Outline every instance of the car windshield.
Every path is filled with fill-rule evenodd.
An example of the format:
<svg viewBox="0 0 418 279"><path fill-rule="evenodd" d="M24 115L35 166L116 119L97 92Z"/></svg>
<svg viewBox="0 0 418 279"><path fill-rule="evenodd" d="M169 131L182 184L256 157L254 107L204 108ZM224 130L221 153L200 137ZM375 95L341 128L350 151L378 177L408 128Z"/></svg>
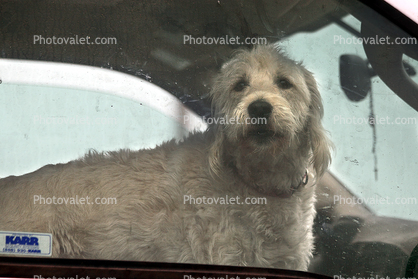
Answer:
<svg viewBox="0 0 418 279"><path fill-rule="evenodd" d="M35 1L27 2L9 0L1 3L0 14L0 178L29 173L49 164L65 163L79 158L92 149L102 152L128 148L134 150L154 147L165 141L184 138L193 130L205 131L213 111L209 94L214 76L237 49L250 47L255 44L275 44L290 58L301 63L316 79L324 108L323 125L335 147L332 153L332 162L327 172L316 184L316 215L313 228L315 246L308 271L337 278L387 276L393 278L418 274L413 251L418 243L418 159L418 39L406 31L417 29L416 23L409 22L409 28L402 29L380 13L358 1L323 0L272 1L266 0L242 1L164 1L95 0ZM0 231L10 231L0 217ZM178 119L192 119L187 125ZM150 261L159 262L158 258L150 257ZM1 257L11 256L5 250Z"/></svg>

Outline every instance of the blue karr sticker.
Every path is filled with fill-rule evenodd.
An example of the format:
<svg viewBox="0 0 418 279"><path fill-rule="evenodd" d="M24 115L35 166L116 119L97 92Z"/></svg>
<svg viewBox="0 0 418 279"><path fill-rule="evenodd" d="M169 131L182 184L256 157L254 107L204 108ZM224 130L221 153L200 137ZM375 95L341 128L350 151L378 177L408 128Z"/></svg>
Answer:
<svg viewBox="0 0 418 279"><path fill-rule="evenodd" d="M15 232L0 232L0 254L15 254L22 255L45 256L52 256L52 234L46 233Z"/></svg>

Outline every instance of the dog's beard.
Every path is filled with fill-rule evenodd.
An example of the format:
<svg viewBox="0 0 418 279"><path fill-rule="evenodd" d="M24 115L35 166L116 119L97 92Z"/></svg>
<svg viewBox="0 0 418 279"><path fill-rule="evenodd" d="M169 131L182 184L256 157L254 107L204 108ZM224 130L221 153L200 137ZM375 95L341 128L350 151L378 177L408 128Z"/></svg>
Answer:
<svg viewBox="0 0 418 279"><path fill-rule="evenodd" d="M247 141L251 142L258 146L265 146L267 147L272 145L283 144L288 141L291 136L288 132L281 129L276 128L269 123L265 124L259 124L251 125L244 130L246 130L243 134L240 140Z"/></svg>
<svg viewBox="0 0 418 279"><path fill-rule="evenodd" d="M293 115L289 114L287 119L280 116L273 115L268 119L266 124L229 125L223 126L223 132L225 136L224 150L227 160L234 168L236 172L246 184L261 193L274 196L289 191L293 184L300 180L302 170L288 166L295 163L288 161L296 151L302 148L301 152L307 156L309 151L306 132L306 120L301 129ZM287 171L283 174L281 170L291 170L295 170L294 174ZM278 178L284 176L287 178Z"/></svg>
<svg viewBox="0 0 418 279"><path fill-rule="evenodd" d="M245 123L245 119L249 120L250 118L245 114L237 119L239 124L231 124L224 126L223 132L230 143L234 143L238 147L243 145L247 148L253 149L255 152L264 150L277 155L282 150L286 149L289 144L294 140L295 136L299 131L300 129L293 115L289 115L286 119L279 116L272 116L263 123L249 124Z"/></svg>
<svg viewBox="0 0 418 279"><path fill-rule="evenodd" d="M259 130L250 130L247 135L240 137L235 141L228 141L224 142L224 155L225 162L241 180L246 185L261 194L271 196L276 196L290 192L292 187L298 183L306 166L295 164L289 155L295 153L299 146L301 147L300 151L307 161L309 150L307 147L307 139L303 133L299 133L293 138L285 134L272 134L263 132L259 135Z"/></svg>

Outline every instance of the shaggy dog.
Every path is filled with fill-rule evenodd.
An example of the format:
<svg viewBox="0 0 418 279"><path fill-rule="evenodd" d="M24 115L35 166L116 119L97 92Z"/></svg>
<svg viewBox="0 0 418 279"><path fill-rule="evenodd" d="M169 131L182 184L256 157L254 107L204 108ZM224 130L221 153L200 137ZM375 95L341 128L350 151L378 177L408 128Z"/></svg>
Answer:
<svg viewBox="0 0 418 279"><path fill-rule="evenodd" d="M52 257L85 258L196 263L252 266L307 270L313 247L312 226L315 212L314 205L315 200L314 187L307 185L307 170L311 164L318 178L324 173L330 161L330 144L321 123L323 109L319 92L312 74L271 46L259 46L251 50L238 51L222 68L215 80L211 94L214 112L213 124L203 133L195 133L180 142L171 141L151 150L109 152L104 154L91 152L82 159L63 164L46 166L32 173L17 177L10 177L0 180L0 231L10 231L51 233L53 237ZM53 198L90 197L90 204L42 204L34 202L34 195ZM97 197L116 197L117 204L93 204Z"/></svg>

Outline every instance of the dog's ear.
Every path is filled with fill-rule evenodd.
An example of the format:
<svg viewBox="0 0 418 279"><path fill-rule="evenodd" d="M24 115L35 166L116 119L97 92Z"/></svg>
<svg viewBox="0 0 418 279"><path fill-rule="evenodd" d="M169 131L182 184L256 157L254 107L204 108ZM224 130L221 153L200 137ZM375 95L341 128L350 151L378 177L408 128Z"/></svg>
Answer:
<svg viewBox="0 0 418 279"><path fill-rule="evenodd" d="M311 162L315 170L318 177L321 177L327 169L331 161L331 150L333 149L333 145L329 139L323 126L321 122L324 112L322 101L316 82L311 72L304 69L304 74L306 83L311 95L311 101L309 114L308 127L307 126L312 152L312 160Z"/></svg>
<svg viewBox="0 0 418 279"><path fill-rule="evenodd" d="M209 147L208 154L208 160L209 168L211 175L215 178L221 177L220 176L222 165L221 161L223 146L223 133L221 125L216 125L213 120L207 130L209 138L211 143ZM215 103L217 98L216 93L220 90L221 86L221 79L219 74L213 79L213 87L210 92L211 110L211 117L216 119L220 119L221 115Z"/></svg>

